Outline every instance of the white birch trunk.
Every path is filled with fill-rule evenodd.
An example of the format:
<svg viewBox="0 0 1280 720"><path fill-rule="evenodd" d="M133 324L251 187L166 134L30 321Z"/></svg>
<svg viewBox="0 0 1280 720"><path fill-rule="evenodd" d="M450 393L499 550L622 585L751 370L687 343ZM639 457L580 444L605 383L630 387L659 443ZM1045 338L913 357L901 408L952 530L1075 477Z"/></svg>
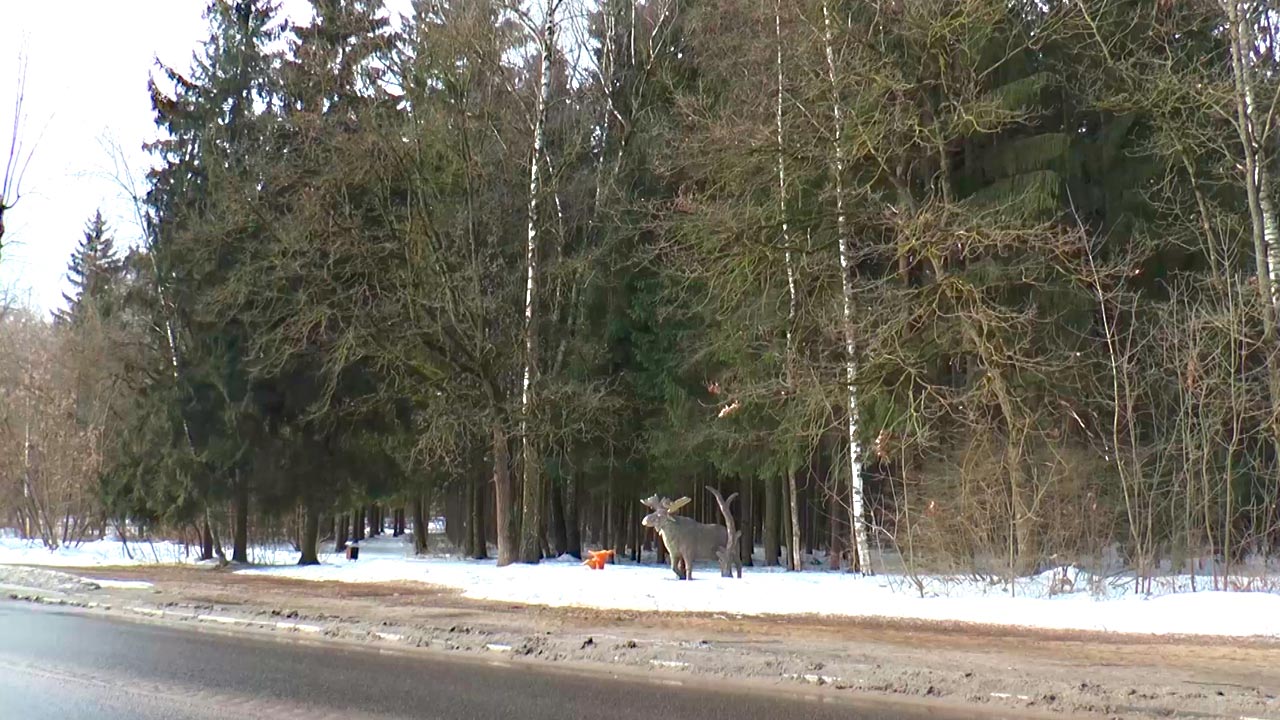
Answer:
<svg viewBox="0 0 1280 720"><path fill-rule="evenodd" d="M1237 126L1245 157L1245 183L1253 234L1257 283L1261 297L1268 307L1263 316L1265 340L1274 344L1280 316L1280 223L1272 197L1269 167L1271 160L1266 139L1269 129L1265 126L1270 113L1256 103L1253 65L1257 50L1252 23L1245 0L1222 0L1228 20L1233 77L1236 86ZM1273 356L1269 361L1269 393L1273 409L1280 404L1280 370ZM1280 451L1280 428L1272 424L1273 442Z"/></svg>
<svg viewBox="0 0 1280 720"><path fill-rule="evenodd" d="M537 371L536 305L538 298L538 249L540 216L541 166L544 152L548 101L551 85L551 65L554 48L555 13L559 0L546 0L540 43L540 79L536 102L530 170L526 258L526 290L524 314L525 359L522 382L520 433L522 455L523 503L519 558L525 562L537 562L541 556L542 484L535 449L529 434L529 422L532 412L533 399L531 390Z"/></svg>
<svg viewBox="0 0 1280 720"><path fill-rule="evenodd" d="M1259 108L1255 95L1255 69L1256 43L1252 20L1246 13L1240 12L1238 22L1243 88L1250 146L1255 156L1258 206L1262 217L1264 243L1266 250L1267 274L1270 285L1269 300L1280 321L1280 222L1272 195L1270 170L1272 159L1267 138L1270 133L1266 118L1267 112Z"/></svg>
<svg viewBox="0 0 1280 720"><path fill-rule="evenodd" d="M865 521L864 501L860 459L861 452L858 441L858 405L855 381L857 372L856 346L853 325L853 251L844 204L843 173L845 162L842 141L842 113L838 96L837 72L834 53L831 13L828 0L823 0L825 54L832 95L834 174L839 255L841 268L843 303L843 327L845 346L845 378L847 386L847 438L850 469L850 534L857 555L851 560L850 570L857 572L869 572L869 546Z"/></svg>
<svg viewBox="0 0 1280 720"><path fill-rule="evenodd" d="M1241 0L1223 0L1223 8L1228 18L1233 77L1236 93L1237 128L1245 156L1244 178L1252 225L1255 253L1256 275L1263 299L1271 305L1272 311L1267 317L1268 335L1274 331L1277 309L1280 309L1280 287L1276 286L1280 277L1280 224L1269 190L1269 173L1266 168L1267 158L1258 136L1258 121L1254 98L1252 65L1253 35L1245 5Z"/></svg>
<svg viewBox="0 0 1280 720"><path fill-rule="evenodd" d="M1280 320L1280 223L1270 189L1271 185L1270 175L1265 157L1259 167L1259 202L1264 224L1264 240L1266 251L1270 291L1270 299L1273 310Z"/></svg>
<svg viewBox="0 0 1280 720"><path fill-rule="evenodd" d="M1247 134L1254 157L1254 169L1258 203L1263 223L1263 237L1266 250L1267 272L1271 292L1268 297L1274 310L1280 313L1280 225L1271 191L1270 167L1272 159L1266 138L1269 134L1265 109L1260 111L1255 94L1255 73L1256 41L1251 18L1241 3L1237 25L1243 89L1247 122Z"/></svg>
<svg viewBox="0 0 1280 720"><path fill-rule="evenodd" d="M783 69L781 21L781 0L775 0L776 76L777 80L775 113L777 152L777 167L782 240L784 246L789 305L786 332L786 384L789 393L794 393L794 370L795 350L793 332L798 309L794 260L790 242L786 200L787 193L784 152L783 111L784 78ZM787 471L787 500L790 510L790 532L787 545L790 553L790 569L797 571L802 569L800 542L798 495L794 468Z"/></svg>

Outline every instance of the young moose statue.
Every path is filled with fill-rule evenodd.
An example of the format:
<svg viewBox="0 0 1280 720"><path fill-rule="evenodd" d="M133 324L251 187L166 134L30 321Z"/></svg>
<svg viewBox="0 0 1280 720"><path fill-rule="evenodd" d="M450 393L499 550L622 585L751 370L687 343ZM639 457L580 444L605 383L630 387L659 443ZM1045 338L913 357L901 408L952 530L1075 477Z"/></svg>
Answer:
<svg viewBox="0 0 1280 720"><path fill-rule="evenodd" d="M673 572L682 580L691 580L693 562L715 558L719 560L722 577L732 577L732 570L736 569L741 578L741 564L737 550L737 540L740 535L734 528L734 522L728 506L737 493L724 500L715 488L707 487L714 496L727 522L727 527L714 524L702 524L690 518L673 514L692 500L687 496L674 501L655 495L640 501L653 511L642 519L642 525L656 529L669 553Z"/></svg>

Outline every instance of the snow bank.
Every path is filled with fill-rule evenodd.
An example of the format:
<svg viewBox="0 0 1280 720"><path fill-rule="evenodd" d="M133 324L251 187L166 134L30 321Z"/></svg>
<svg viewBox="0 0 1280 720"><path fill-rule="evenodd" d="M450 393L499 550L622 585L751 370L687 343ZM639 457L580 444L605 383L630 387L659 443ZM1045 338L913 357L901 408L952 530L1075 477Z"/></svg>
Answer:
<svg viewBox="0 0 1280 720"><path fill-rule="evenodd" d="M1074 591L1050 596L1049 589L1062 574L1056 571L1025 580L1011 597L1006 586L959 578L928 578L924 598L900 576L857 577L846 573L823 571L788 573L778 569L746 568L742 580L719 578L717 567L698 568L693 582L680 582L666 566L621 564L608 566L602 571L590 571L571 558L498 568L493 562L412 557L410 548L398 539L376 538L362 542L360 559L354 563L329 555L319 567L254 567L239 572L309 580L359 583L418 581L462 590L465 597L506 602L663 612L704 612L737 615L803 614L966 622L1051 629L1136 633L1280 637L1280 594L1207 592L1178 593L1147 597L1133 594L1132 583L1098 586L1084 573L1068 570ZM1190 578L1168 578L1166 587L1190 587Z"/></svg>
<svg viewBox="0 0 1280 720"><path fill-rule="evenodd" d="M296 554L287 548L256 549L255 556L262 565L237 572L318 581L361 583L415 581L462 590L465 597L506 602L623 610L760 615L798 614L965 622L1050 629L1135 633L1280 637L1280 593L1172 592L1150 596L1135 595L1132 583L1106 584L1070 569L1071 590L1051 596L1050 587L1061 587L1057 571L1021 581L1012 597L1007 587L966 578L928 577L923 596L900 575L862 577L820 570L793 574L776 569L746 568L742 579L721 579L715 566L699 567L692 582L680 582L666 566L619 564L592 572L571 558L497 568L493 562L413 557L407 538L376 537L361 542L360 560L350 563L337 554L323 554L321 566L297 567ZM178 544L132 544L134 558L125 557L118 543L89 543L51 553L37 545L4 538L0 542L0 563L71 567L193 561ZM1162 591L1189 589L1190 577L1162 578Z"/></svg>
<svg viewBox="0 0 1280 720"><path fill-rule="evenodd" d="M91 541L50 551L40 542L0 536L0 565L22 564L49 567L75 567L132 566L154 564L197 564L197 549L168 541L144 541L130 542L127 546L115 540ZM298 554L289 547L253 547L250 553L250 561L262 564L278 564L296 562Z"/></svg>

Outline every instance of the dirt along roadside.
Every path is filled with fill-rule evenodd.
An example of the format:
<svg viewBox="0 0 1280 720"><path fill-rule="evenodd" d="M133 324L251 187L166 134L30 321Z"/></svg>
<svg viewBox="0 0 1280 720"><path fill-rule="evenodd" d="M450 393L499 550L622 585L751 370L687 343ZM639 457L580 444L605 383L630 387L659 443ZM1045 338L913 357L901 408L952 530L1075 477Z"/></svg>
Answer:
<svg viewBox="0 0 1280 720"><path fill-rule="evenodd" d="M824 693L905 698L942 706L972 705L1006 712L1125 718L1280 718L1280 641L1048 632L971 625L796 616L745 617L708 614L670 614L529 606L468 600L453 590L409 582L362 584L308 582L186 566L161 566L48 570L0 566L0 597L81 606L134 617L235 627L407 648L427 648L531 662L608 664L653 672L727 678L780 688L807 686Z"/></svg>

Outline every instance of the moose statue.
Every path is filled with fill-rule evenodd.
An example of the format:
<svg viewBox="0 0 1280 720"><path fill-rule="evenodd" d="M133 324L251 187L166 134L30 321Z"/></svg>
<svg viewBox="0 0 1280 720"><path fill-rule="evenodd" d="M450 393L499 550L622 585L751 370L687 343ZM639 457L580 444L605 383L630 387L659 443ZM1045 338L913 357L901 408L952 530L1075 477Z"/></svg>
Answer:
<svg viewBox="0 0 1280 720"><path fill-rule="evenodd" d="M700 523L690 518L673 514L693 500L686 496L673 501L656 494L640 502L652 511L642 519L642 526L653 528L658 532L670 556L671 567L679 579L691 580L693 563L699 560L718 559L722 577L732 577L734 570L741 579L742 566L738 551L738 541L741 535L736 529L730 506L737 493L732 494L726 500L713 486L706 489L713 494L726 521L726 526Z"/></svg>

